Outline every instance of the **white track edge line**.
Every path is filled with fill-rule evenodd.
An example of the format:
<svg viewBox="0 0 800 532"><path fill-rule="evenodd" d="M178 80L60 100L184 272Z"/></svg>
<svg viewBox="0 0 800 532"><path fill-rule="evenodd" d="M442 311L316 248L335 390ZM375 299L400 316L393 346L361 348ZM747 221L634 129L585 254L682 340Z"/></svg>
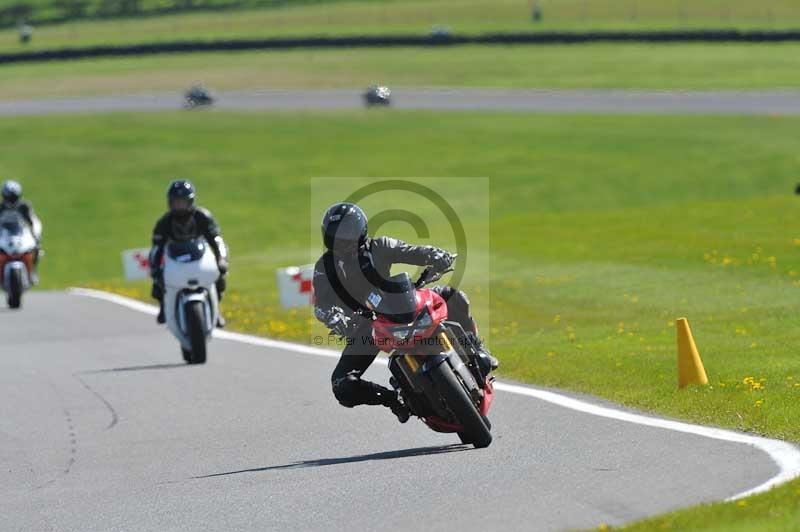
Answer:
<svg viewBox="0 0 800 532"><path fill-rule="evenodd" d="M550 391L538 389L532 387L496 382L495 389L537 399L576 411L592 415L640 425L680 432L718 440L752 446L767 454L779 468L779 472L767 481L753 488L729 497L726 501L733 501L763 492L794 479L800 477L800 449L788 442L755 436L723 429L652 417L594 404ZM339 353L332 350L289 342L218 330L213 334L216 338L254 345L338 359ZM103 291L81 288L69 288L69 294L103 300L123 306L136 311L152 315L157 315L157 307L130 298ZM385 359L378 359L379 362L385 364Z"/></svg>

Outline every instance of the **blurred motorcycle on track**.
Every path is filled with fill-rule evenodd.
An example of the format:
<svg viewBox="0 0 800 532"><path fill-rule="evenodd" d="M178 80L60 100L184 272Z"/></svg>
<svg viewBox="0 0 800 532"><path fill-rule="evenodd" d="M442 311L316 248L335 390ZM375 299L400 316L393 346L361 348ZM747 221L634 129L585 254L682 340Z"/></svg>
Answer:
<svg viewBox="0 0 800 532"><path fill-rule="evenodd" d="M184 109L191 109L205 106L209 106L214 103L215 99L211 92L205 87L201 85L195 85L188 90L184 95Z"/></svg>
<svg viewBox="0 0 800 532"><path fill-rule="evenodd" d="M6 293L8 306L13 309L21 308L23 293L33 285L34 273L34 260L37 244L32 231L21 215L13 212L4 216L0 223L0 279L3 289Z"/></svg>

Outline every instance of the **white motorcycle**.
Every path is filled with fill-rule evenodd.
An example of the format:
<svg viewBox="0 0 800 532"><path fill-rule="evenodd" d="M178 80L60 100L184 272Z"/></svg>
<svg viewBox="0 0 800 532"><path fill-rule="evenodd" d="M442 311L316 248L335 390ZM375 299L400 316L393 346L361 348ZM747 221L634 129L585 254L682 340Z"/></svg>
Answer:
<svg viewBox="0 0 800 532"><path fill-rule="evenodd" d="M215 283L220 275L215 255L204 238L172 242L167 245L164 262L164 307L167 326L181 344L184 360L190 364L202 364L206 362L207 343L210 339L219 317L219 301Z"/></svg>
<svg viewBox="0 0 800 532"><path fill-rule="evenodd" d="M13 309L17 309L21 307L23 293L33 285L32 277L37 243L32 231L19 214L15 213L9 213L0 220L0 278L3 288L7 295L8 306Z"/></svg>

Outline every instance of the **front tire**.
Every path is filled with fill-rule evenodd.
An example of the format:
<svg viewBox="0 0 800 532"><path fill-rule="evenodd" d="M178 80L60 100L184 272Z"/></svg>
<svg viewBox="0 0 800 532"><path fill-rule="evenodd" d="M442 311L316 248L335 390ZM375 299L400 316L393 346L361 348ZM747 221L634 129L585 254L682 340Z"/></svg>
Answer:
<svg viewBox="0 0 800 532"><path fill-rule="evenodd" d="M477 448L486 448L492 443L492 436L480 413L448 363L444 362L430 373L437 386L438 391L444 399L448 407L463 427L463 431L458 433L462 443L471 443Z"/></svg>
<svg viewBox="0 0 800 532"><path fill-rule="evenodd" d="M7 300L9 308L13 309L17 309L21 308L23 287L22 271L18 269L13 269L10 273L8 286L9 290Z"/></svg>
<svg viewBox="0 0 800 532"><path fill-rule="evenodd" d="M202 302L198 301L191 301L186 304L185 311L187 331L191 347L188 363L193 364L204 364L206 361L206 340L204 310L204 306Z"/></svg>

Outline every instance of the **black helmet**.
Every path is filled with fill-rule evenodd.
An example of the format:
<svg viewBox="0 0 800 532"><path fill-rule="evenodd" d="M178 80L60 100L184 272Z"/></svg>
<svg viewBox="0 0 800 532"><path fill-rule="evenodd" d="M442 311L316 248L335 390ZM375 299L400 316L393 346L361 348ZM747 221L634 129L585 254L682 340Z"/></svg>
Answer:
<svg viewBox="0 0 800 532"><path fill-rule="evenodd" d="M18 182L11 180L4 182L2 189L2 196L3 200L10 204L15 204L19 201L22 196L22 187Z"/></svg>
<svg viewBox="0 0 800 532"><path fill-rule="evenodd" d="M196 193L195 187L190 181L181 179L172 181L167 190L167 201L169 210L179 216L187 216L193 212Z"/></svg>
<svg viewBox="0 0 800 532"><path fill-rule="evenodd" d="M367 216L360 207L351 203L338 203L331 206L325 213L322 219L321 226L322 235L325 247L330 250L354 250L365 241L367 234Z"/></svg>

